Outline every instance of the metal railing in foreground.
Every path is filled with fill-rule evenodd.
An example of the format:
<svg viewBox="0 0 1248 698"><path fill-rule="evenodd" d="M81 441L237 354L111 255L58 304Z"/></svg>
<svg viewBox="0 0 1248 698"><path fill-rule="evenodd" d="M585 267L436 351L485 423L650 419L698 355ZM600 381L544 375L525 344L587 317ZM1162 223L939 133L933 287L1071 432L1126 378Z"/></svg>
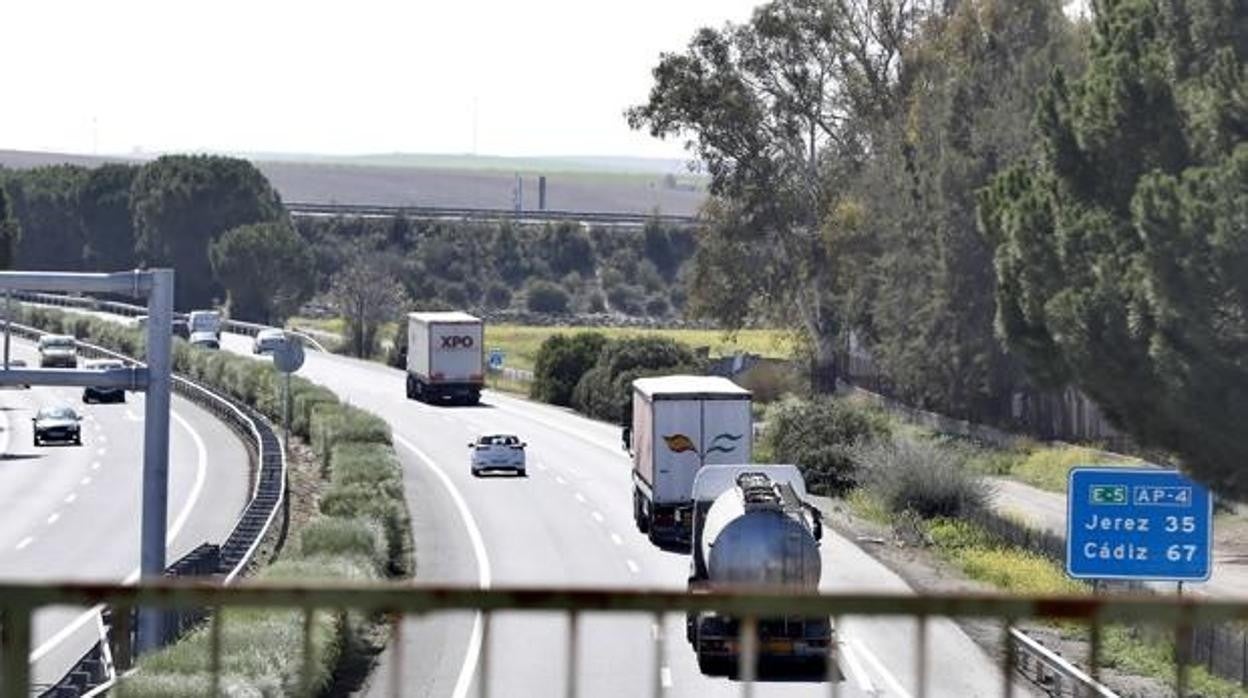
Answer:
<svg viewBox="0 0 1248 698"><path fill-rule="evenodd" d="M971 595L902 596L885 594L808 595L760 591L756 592L691 594L667 591L473 588L401 584L347 585L243 585L228 587L174 580L140 586L77 584L0 584L0 698L27 697L31 617L37 609L55 605L106 606L118 613L141 606L163 608L293 608L303 613L305 659L297 685L311 686L311 619L316 610L352 610L389 614L395 629L404 616L424 616L452 611L474 611L482 614L483 652L476 675L480 695L489 695L490 618L497 612L555 612L568 616L568 641L548 637L551 648L563 648L566 670L563 695L575 695L580 684L575 635L580 617L588 613L638 614L653 619L660 628L670 615L712 611L742 621L735 645L743 658L737 674L743 695L752 695L758 674L758 637L752 631L762 619L782 617L830 618L836 629L842 620L863 617L915 618L915 697L931 695L928 683L932 670L927 639L929 622L939 618L989 619L1000 623L1002 665L1023 669L1022 659L1044 649L1015 629L1023 621L1056 621L1087 625L1089 651L1082 671L1063 659L1049 670L1084 676L1086 686L1071 685L1072 693L1044 686L1051 695L1114 695L1096 682L1104 629L1111 624L1146 625L1169 630L1175 638L1174 647L1186 647L1183 639L1196 624L1248 620L1248 603L1148 597L1038 597ZM403 652L396 652L386 675L374 681L392 695L403 695ZM659 632L653 634L654 672L651 695L664 696L667 687L659 675L667 639ZM837 696L843 689L836 677L838 641L828 647L827 694ZM212 641L203 666L219 687L220 641ZM1178 696L1188 695L1188 664L1179 655L1172 684ZM1019 675L1010 670L1000 672L1000 696L1013 695ZM225 615L217 612L208 620L211 637L220 638Z"/></svg>

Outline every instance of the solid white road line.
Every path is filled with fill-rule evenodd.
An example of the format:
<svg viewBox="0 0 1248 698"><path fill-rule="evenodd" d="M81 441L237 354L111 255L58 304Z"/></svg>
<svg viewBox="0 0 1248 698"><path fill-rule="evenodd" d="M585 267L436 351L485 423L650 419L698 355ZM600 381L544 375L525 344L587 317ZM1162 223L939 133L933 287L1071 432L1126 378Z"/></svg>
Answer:
<svg viewBox="0 0 1248 698"><path fill-rule="evenodd" d="M479 587L483 589L489 588L491 575L489 562L480 530L466 502L449 477L433 460L414 444L402 436L395 434L394 440L417 456L438 478L446 489L459 513L469 537L477 562ZM473 681L482 646L482 615L479 611L474 617L474 622L465 657L452 694L452 698L466 698ZM402 647L395 650L402 651Z"/></svg>
<svg viewBox="0 0 1248 698"><path fill-rule="evenodd" d="M911 694L905 690L893 674L889 672L880 660L864 645L859 645L858 650L866 660L887 685L891 695L901 698L911 698Z"/></svg>
<svg viewBox="0 0 1248 698"><path fill-rule="evenodd" d="M34 540L33 538L28 536L19 541L16 546L16 550L21 550L30 545Z"/></svg>
<svg viewBox="0 0 1248 698"><path fill-rule="evenodd" d="M196 479L190 494L166 535L166 546L175 539L186 522L201 495L207 468L207 452L203 440L191 424L175 411L170 411L175 421L189 432L197 449ZM102 604L85 611L34 650L29 657L30 662L36 662L94 618L98 618L100 612L103 608ZM140 577L140 569L135 569L122 581L123 585L133 585ZM92 469L98 469L101 464L97 461L92 464Z"/></svg>
<svg viewBox="0 0 1248 698"><path fill-rule="evenodd" d="M849 671L848 673L853 675L860 689L864 694L871 695L876 695L875 689L857 657L857 655L848 639L842 639L838 655L844 658L846 667Z"/></svg>

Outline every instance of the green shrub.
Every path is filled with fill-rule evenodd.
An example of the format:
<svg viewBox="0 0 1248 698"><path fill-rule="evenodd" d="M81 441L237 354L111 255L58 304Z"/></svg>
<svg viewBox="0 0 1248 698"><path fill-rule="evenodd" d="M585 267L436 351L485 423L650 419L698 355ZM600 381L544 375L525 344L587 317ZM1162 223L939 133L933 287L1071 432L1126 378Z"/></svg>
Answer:
<svg viewBox="0 0 1248 698"><path fill-rule="evenodd" d="M292 426L292 432L305 439L310 439L310 427L314 410L320 405L338 405L339 401L336 395L328 389L297 377L292 379Z"/></svg>
<svg viewBox="0 0 1248 698"><path fill-rule="evenodd" d="M325 468L333 467L330 458L332 450L337 443L345 441L354 441L392 444L392 436L388 425L381 418L352 406L339 404L320 404L314 407L310 424L310 435L315 449Z"/></svg>
<svg viewBox="0 0 1248 698"><path fill-rule="evenodd" d="M400 482L384 482L375 484L356 483L331 487L322 497L320 505L321 512L329 516L348 518L367 517L379 522L384 530L386 541L386 572L393 576L410 576L413 563L410 552L410 526L406 508L404 504L402 486Z"/></svg>
<svg viewBox="0 0 1248 698"><path fill-rule="evenodd" d="M530 388L530 396L537 400L557 405L570 406L576 386L586 372L594 366L608 341L605 335L597 332L579 332L570 336L559 333L546 337L538 350L535 361L534 378Z"/></svg>
<svg viewBox="0 0 1248 698"><path fill-rule="evenodd" d="M966 468L966 453L952 444L926 439L901 437L892 439L880 439L861 445L854 456L861 470L860 480L893 513L912 512L924 518L964 516L986 508L991 492L982 477Z"/></svg>
<svg viewBox="0 0 1248 698"><path fill-rule="evenodd" d="M567 292L557 284L549 281L538 280L529 284L526 290L526 306L531 312L553 314L565 314L568 309L570 298Z"/></svg>
<svg viewBox="0 0 1248 698"><path fill-rule="evenodd" d="M359 442L344 442L334 446L331 455L332 468L330 476L333 483L337 485L362 484L375 484L385 482L401 482L402 474L398 460L393 448L382 444Z"/></svg>
<svg viewBox="0 0 1248 698"><path fill-rule="evenodd" d="M226 695L251 696L293 695L297 693L303 665L302 611L275 609L233 608L225 610L222 617L221 670ZM209 680L209 634L207 628L200 628L173 645L139 658L138 671L123 680L116 691L117 695L126 697L206 695L205 688ZM329 686L344 649L352 646L348 638L357 633L363 618L331 611L318 611L312 618L312 685L316 694ZM320 557L280 561L260 572L258 578L269 581L304 582L310 580L358 582L376 578L368 559L355 557Z"/></svg>
<svg viewBox="0 0 1248 698"><path fill-rule="evenodd" d="M772 361L764 361L751 368L738 378L737 382L752 393L754 404L770 404L790 395L800 395L806 392L807 385L801 372L791 364Z"/></svg>
<svg viewBox="0 0 1248 698"><path fill-rule="evenodd" d="M583 375L572 394L572 406L580 412L599 419L619 423L627 423L631 418L632 381L641 377L686 373L701 374L701 361L688 346L666 337L649 336L627 338L609 342L604 346L594 367Z"/></svg>
<svg viewBox="0 0 1248 698"><path fill-rule="evenodd" d="M889 436L891 429L887 416L878 411L826 396L810 400L789 399L776 403L768 410L765 439L774 461L797 464L802 470L812 491L828 494L841 494L852 488L857 481L856 448L859 444Z"/></svg>
<svg viewBox="0 0 1248 698"><path fill-rule="evenodd" d="M299 552L302 557L314 557L318 556L363 558L371 561L374 569L380 572L388 567L388 553L383 524L373 519L332 517L327 516L314 519L301 530Z"/></svg>

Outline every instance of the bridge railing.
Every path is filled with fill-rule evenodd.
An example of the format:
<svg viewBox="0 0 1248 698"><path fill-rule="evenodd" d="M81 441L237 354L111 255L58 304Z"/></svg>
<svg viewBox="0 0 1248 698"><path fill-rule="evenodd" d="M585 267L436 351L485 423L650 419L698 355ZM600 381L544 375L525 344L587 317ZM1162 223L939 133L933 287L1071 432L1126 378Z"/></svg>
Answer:
<svg viewBox="0 0 1248 698"><path fill-rule="evenodd" d="M468 667L480 696L491 695L490 654L497 651L489 631L495 613L538 612L562 614L568 620L562 637L546 637L544 643L564 655L562 687L551 687L550 694L577 695L583 678L578 661L577 627L585 614L625 614L653 619L655 628L668 628L670 617L709 611L739 619L741 631L734 645L743 659L736 671L743 695L751 695L755 684L768 679L759 660L760 638L753 633L759 619L800 616L829 618L835 630L848 618L913 618L913 675L917 683L916 697L930 695L930 678L937 672L963 671L963 667L933 667L929 655L929 626L940 618L992 620L999 630L1000 696L1012 696L1020 679L1034 682L1050 695L1115 696L1098 681L1103 632L1108 624L1150 625L1172 634L1177 648L1195 625L1248 619L1248 602L1148 597L1052 597L957 594L915 596L883 594L805 594L768 590L690 594L676 591L475 588L389 583L362 585L239 585L225 587L170 580L136 586L63 583L0 584L0 698L26 698L32 613L49 606L107 606L111 608L295 608L304 618L302 675L295 683L306 693L311 684L313 615L317 610L352 611L387 614L396 630L403 618L457 611L474 612L480 658ZM1059 623L1067 635L1078 625L1088 628L1088 656L1064 659L1017 630L1028 622ZM659 629L650 634L652 660L635 668L650 673L651 696L666 695L670 682L662 674L673 640ZM395 652L385 674L372 682L395 696L403 695L404 652ZM838 639L827 647L827 674L813 679L825 681L828 695L844 692L838 670L843 645ZM220 686L220 641L208 642L202 666L214 686ZM1188 695L1190 670L1184 656L1176 656L1171 684L1177 696ZM228 614L213 613L208 621L210 637L220 638Z"/></svg>

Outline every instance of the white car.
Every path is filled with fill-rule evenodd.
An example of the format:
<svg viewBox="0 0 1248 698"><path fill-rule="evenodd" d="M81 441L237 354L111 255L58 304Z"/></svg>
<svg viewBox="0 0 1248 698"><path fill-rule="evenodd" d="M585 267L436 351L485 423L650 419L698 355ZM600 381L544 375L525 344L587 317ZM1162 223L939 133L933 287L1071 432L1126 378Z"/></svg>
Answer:
<svg viewBox="0 0 1248 698"><path fill-rule="evenodd" d="M471 449L471 471L474 476L479 476L482 472L490 470L509 470L522 477L526 476L525 444L515 435L482 435L476 442L468 444Z"/></svg>
<svg viewBox="0 0 1248 698"><path fill-rule="evenodd" d="M281 347L286 341L285 334L281 329L265 329L258 332L253 342L253 354L265 354L275 351Z"/></svg>
<svg viewBox="0 0 1248 698"><path fill-rule="evenodd" d="M204 349L216 350L219 349L219 339L217 334L206 331L201 332L193 332L190 336L189 341L192 346Z"/></svg>

